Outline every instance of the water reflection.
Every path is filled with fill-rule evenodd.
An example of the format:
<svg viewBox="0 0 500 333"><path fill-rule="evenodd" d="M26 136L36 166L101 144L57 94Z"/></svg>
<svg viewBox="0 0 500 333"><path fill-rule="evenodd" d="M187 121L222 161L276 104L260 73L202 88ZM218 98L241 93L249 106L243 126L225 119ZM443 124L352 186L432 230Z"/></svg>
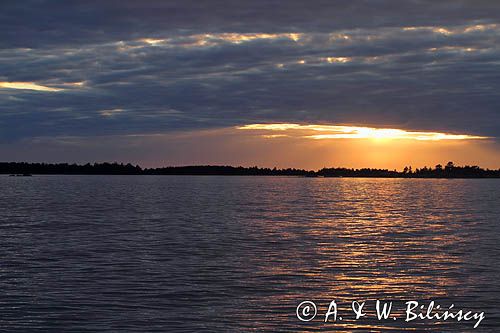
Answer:
<svg viewBox="0 0 500 333"><path fill-rule="evenodd" d="M436 332L496 332L500 324L499 307L500 273L499 189L497 180L327 179L260 177L73 177L36 177L25 179L0 178L0 198L2 242L0 285L4 293L0 298L0 324L10 330L40 330L163 331L178 332L207 331L312 332L316 331L377 332L409 330ZM448 307L452 302L461 308L485 310L487 318L476 331L470 323L381 321L370 318L355 320L349 309L351 300L366 300L372 305L376 299L395 301L396 315L402 315L405 300L438 301ZM311 322L302 323L295 316L295 307L303 300L315 300L321 315ZM328 304L334 298L339 304L339 312L346 314L340 323L323 323Z"/></svg>

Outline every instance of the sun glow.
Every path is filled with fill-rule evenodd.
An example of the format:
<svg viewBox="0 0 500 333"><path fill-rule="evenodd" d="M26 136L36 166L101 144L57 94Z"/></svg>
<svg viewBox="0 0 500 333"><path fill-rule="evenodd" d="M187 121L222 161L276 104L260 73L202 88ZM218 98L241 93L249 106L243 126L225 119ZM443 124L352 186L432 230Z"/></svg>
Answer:
<svg viewBox="0 0 500 333"><path fill-rule="evenodd" d="M240 130L253 130L263 132L262 136L270 138L283 136L270 135L265 132L274 131L286 132L287 136L307 138L316 140L327 139L364 139L387 140L395 140L406 139L424 141L459 140L488 139L488 137L463 134L454 134L437 132L409 131L398 129L363 127L335 125L304 125L289 123L279 123L275 124L252 124L236 127Z"/></svg>

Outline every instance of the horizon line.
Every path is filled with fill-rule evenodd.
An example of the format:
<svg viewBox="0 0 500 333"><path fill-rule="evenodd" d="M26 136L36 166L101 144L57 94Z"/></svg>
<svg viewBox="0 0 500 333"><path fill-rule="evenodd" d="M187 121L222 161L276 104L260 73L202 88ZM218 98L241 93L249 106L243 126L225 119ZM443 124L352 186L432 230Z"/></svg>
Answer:
<svg viewBox="0 0 500 333"><path fill-rule="evenodd" d="M496 168L484 168L476 164L455 165L454 162L450 161L444 164L438 163L433 166L414 167L410 164L404 167L400 171L396 168L366 167L331 166L323 166L322 168L314 169L309 169L297 167L283 167L273 166L273 167L253 165L246 166L242 165L218 164L195 164L173 165L168 165L153 167L144 167L137 163L113 161L111 162L107 161L101 162L96 161L92 162L39 162L17 161L0 161L0 166L7 164L17 164L40 165L58 166L65 165L70 166L83 167L88 165L92 166L99 165L124 166L131 166L135 168L139 168L143 171L173 168L214 167L253 169L270 170L293 170L309 172L318 172L325 169L362 170L373 170L394 172L403 172L407 168L412 170L431 169L441 166L443 169L451 163L451 168L478 168L487 171L500 171L500 167Z"/></svg>

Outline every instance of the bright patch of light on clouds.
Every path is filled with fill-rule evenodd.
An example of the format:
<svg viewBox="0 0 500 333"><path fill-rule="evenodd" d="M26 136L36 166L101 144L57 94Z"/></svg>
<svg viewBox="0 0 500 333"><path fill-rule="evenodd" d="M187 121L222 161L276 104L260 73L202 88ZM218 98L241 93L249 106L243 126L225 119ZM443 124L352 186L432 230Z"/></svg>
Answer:
<svg viewBox="0 0 500 333"><path fill-rule="evenodd" d="M325 57L327 58L323 58L329 63L345 63L351 61L352 59L348 57Z"/></svg>
<svg viewBox="0 0 500 333"><path fill-rule="evenodd" d="M106 117L112 117L124 111L124 109L118 108L114 108L116 109L111 109L103 110L99 111L100 115Z"/></svg>
<svg viewBox="0 0 500 333"><path fill-rule="evenodd" d="M393 140L398 139L407 139L423 141L460 140L487 139L488 137L463 134L454 134L437 132L409 131L398 129L377 128L352 126L334 125L305 125L285 123L279 123L277 124L251 124L238 127L241 130L276 131L286 132L288 136L300 137L314 139L318 140L323 139L389 139ZM276 135L263 134L265 138L275 137ZM293 134L288 132L294 132Z"/></svg>
<svg viewBox="0 0 500 333"><path fill-rule="evenodd" d="M49 87L37 84L33 82L0 82L0 88L14 89L27 90L43 91L50 92L57 92L63 90L63 89Z"/></svg>

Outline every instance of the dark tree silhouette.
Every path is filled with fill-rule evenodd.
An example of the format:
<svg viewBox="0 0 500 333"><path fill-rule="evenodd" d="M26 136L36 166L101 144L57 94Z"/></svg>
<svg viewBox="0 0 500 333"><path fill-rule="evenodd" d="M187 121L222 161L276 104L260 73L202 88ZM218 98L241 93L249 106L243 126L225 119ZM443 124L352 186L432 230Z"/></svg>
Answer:
<svg viewBox="0 0 500 333"><path fill-rule="evenodd" d="M436 165L435 169L424 167L413 171L411 167L406 167L400 172L395 170L362 168L363 169L335 168L324 168L318 171L313 171L291 168L284 169L251 167L215 166L204 165L200 166L174 166L159 168L142 168L137 165L118 163L88 163L83 165L62 163L57 164L14 162L0 162L0 174L26 175L33 174L92 175L210 175L287 176L320 177L372 177L395 178L500 178L500 169L496 170L483 169L477 166L455 166L452 162L448 162L443 170L442 164Z"/></svg>

